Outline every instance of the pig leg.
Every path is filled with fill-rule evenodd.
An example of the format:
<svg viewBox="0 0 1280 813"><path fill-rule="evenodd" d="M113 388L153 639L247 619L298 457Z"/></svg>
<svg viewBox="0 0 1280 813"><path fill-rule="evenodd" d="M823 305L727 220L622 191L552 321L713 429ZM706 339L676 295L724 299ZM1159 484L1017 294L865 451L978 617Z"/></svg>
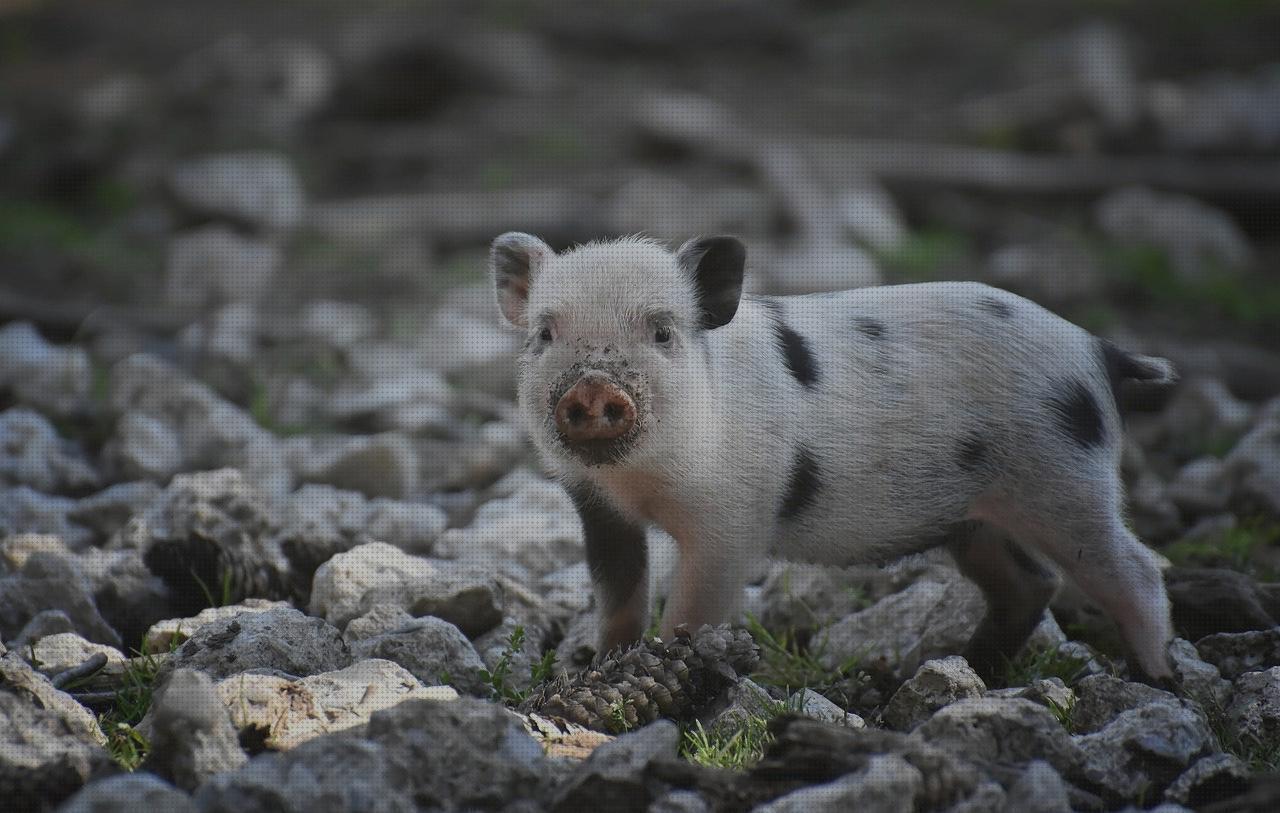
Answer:
<svg viewBox="0 0 1280 813"><path fill-rule="evenodd" d="M997 678L1008 661L1014 658L1040 621L1060 582L1057 574L1024 550L998 529L984 523L966 522L951 535L946 546L962 572L982 590L987 607L985 615L966 649L965 658L988 684Z"/></svg>
<svg viewBox="0 0 1280 813"><path fill-rule="evenodd" d="M1150 682L1163 682L1173 679L1167 648L1172 636L1169 603L1156 555L1133 535L1123 522L1119 509L1120 491L1117 474L1110 473L1093 482L1080 483L1073 498L1071 487L1046 488L1046 493L1057 492L1057 497L1034 505L1024 504L1018 510L1019 535L1057 563L1079 588L1116 623L1141 677Z"/></svg>
<svg viewBox="0 0 1280 813"><path fill-rule="evenodd" d="M714 625L733 621L741 606L744 585L751 563L750 556L745 553L741 541L750 538L744 533L735 540L726 533L677 536L678 558L671 589L663 614L660 635L665 640L672 640L675 628L683 624L692 632L706 624Z"/></svg>
<svg viewBox="0 0 1280 813"><path fill-rule="evenodd" d="M602 653L639 640L648 624L649 600L647 569L647 547L644 527L621 514L590 486L574 485L568 489L582 521L587 562L592 579L601 621L598 652Z"/></svg>

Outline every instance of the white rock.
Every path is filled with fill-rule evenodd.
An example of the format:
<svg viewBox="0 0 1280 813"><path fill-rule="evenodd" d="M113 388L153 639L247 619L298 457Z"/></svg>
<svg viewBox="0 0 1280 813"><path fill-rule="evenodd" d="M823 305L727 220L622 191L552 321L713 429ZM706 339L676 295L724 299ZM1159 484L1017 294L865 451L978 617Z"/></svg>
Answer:
<svg viewBox="0 0 1280 813"><path fill-rule="evenodd" d="M446 530L437 547L438 556L464 561L488 563L490 567L503 562L517 562L538 578L582 559L582 532L580 520L569 496L558 483L542 480L535 480L525 484L512 496L487 502L481 507L470 527Z"/></svg>
<svg viewBox="0 0 1280 813"><path fill-rule="evenodd" d="M288 160L284 156L267 152L240 152L207 156L180 164L169 177L169 188L180 202L199 212L227 217L269 230L288 230L299 224L305 214L306 200L301 184Z"/></svg>
<svg viewBox="0 0 1280 813"><path fill-rule="evenodd" d="M17 321L0 327L0 387L10 389L19 403L31 406L46 414L67 415L81 409L89 399L93 383L92 367L87 353L79 347L52 345L44 339L30 322Z"/></svg>
<svg viewBox="0 0 1280 813"><path fill-rule="evenodd" d="M257 301L266 293L282 261L281 251L271 244L242 236L234 230L222 225L211 225L174 236L170 244L166 262L165 298L169 303L182 307L200 307L238 301Z"/></svg>

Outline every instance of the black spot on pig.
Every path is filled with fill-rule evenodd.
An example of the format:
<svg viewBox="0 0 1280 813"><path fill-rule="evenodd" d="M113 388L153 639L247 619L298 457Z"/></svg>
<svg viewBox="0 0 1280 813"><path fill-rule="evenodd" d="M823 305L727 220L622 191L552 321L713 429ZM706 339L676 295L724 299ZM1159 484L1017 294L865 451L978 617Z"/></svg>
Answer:
<svg viewBox="0 0 1280 813"><path fill-rule="evenodd" d="M821 472L813 455L806 447L801 446L797 448L788 483L778 515L781 519L792 519L815 501L817 493L821 486Z"/></svg>
<svg viewBox="0 0 1280 813"><path fill-rule="evenodd" d="M983 310L1000 318L1005 319L1010 319L1013 315L1012 309L1008 304L990 296L985 296L977 299L977 306Z"/></svg>
<svg viewBox="0 0 1280 813"><path fill-rule="evenodd" d="M1073 381L1060 385L1057 392L1047 399L1046 404L1053 413L1059 427L1081 447L1089 448L1101 445L1105 438L1105 431L1102 415L1096 399L1083 382Z"/></svg>
<svg viewBox="0 0 1280 813"><path fill-rule="evenodd" d="M774 325L775 335L782 353L789 373L801 384L807 388L814 388L818 379L818 368L816 359L810 348L806 339L780 319L776 319Z"/></svg>
<svg viewBox="0 0 1280 813"><path fill-rule="evenodd" d="M957 465L966 472L973 472L979 469L984 464L988 457L988 448L986 442L975 433L966 437L960 441L959 448L956 459Z"/></svg>
<svg viewBox="0 0 1280 813"><path fill-rule="evenodd" d="M867 336L873 339L877 339L883 336L885 329L883 323L877 320L866 317L858 317L855 321L857 330Z"/></svg>

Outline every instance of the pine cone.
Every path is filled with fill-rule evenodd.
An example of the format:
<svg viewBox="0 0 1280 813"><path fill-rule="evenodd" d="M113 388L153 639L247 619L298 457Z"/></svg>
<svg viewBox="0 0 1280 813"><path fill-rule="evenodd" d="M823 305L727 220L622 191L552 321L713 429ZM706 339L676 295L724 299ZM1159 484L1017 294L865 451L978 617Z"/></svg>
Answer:
<svg viewBox="0 0 1280 813"><path fill-rule="evenodd" d="M658 639L642 641L626 649L613 650L587 669L573 677L563 675L535 690L521 706L521 710L560 718L597 731L620 733L663 718L681 721L689 719L724 690L755 669L761 655L749 632L724 625L717 627L704 626L692 635L683 627L676 629L675 640L667 644Z"/></svg>

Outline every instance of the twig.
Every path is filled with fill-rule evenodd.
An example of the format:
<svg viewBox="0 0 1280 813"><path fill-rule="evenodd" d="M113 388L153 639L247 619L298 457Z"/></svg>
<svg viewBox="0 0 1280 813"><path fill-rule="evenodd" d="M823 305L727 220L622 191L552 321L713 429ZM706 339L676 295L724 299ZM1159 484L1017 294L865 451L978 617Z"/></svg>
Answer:
<svg viewBox="0 0 1280 813"><path fill-rule="evenodd" d="M52 683L55 688L61 689L73 681L83 679L91 676L105 667L108 661L107 655L100 652L91 656L79 665L68 669L58 674L52 679Z"/></svg>

